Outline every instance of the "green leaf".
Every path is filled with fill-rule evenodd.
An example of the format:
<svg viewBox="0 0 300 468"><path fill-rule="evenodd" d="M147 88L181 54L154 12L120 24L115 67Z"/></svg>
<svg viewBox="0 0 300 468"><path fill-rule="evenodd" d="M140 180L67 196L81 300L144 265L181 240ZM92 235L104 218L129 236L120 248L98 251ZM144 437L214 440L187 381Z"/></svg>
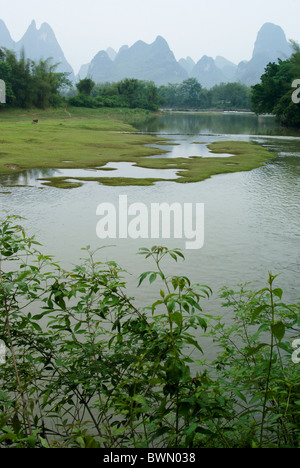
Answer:
<svg viewBox="0 0 300 468"><path fill-rule="evenodd" d="M277 324L272 325L272 330L276 338L280 341L282 340L285 334L285 325L281 322L275 323Z"/></svg>
<svg viewBox="0 0 300 468"><path fill-rule="evenodd" d="M152 315L153 314L157 306L158 305L163 303L163 302L162 300L158 300L152 304L152 309L151 307L152 311Z"/></svg>
<svg viewBox="0 0 300 468"><path fill-rule="evenodd" d="M189 436L194 433L195 433L198 427L198 423L192 423L190 424L189 425L189 426L185 428L184 433L185 435Z"/></svg>
<svg viewBox="0 0 300 468"><path fill-rule="evenodd" d="M175 312L171 314L171 320L178 325L179 328L182 327L182 314L179 312Z"/></svg>
<svg viewBox="0 0 300 468"><path fill-rule="evenodd" d="M185 338L187 343L194 345L202 354L203 352L203 350L202 349L196 340L195 340L189 336L188 336L186 337Z"/></svg>
<svg viewBox="0 0 300 468"><path fill-rule="evenodd" d="M149 272L145 272L140 275L139 279L138 288L144 280L151 272L147 271Z"/></svg>
<svg viewBox="0 0 300 468"><path fill-rule="evenodd" d="M233 392L237 397L241 399L246 403L247 403L247 399L246 398L239 390L234 388L233 391Z"/></svg>
<svg viewBox="0 0 300 468"><path fill-rule="evenodd" d="M197 316L197 320L202 329L205 330L207 329L207 324L206 320L199 316Z"/></svg>
<svg viewBox="0 0 300 468"><path fill-rule="evenodd" d="M174 253L179 256L183 259L185 259L184 255L181 251L176 249L175 251L174 249Z"/></svg>
<svg viewBox="0 0 300 468"><path fill-rule="evenodd" d="M30 274L30 271L26 271L24 272L18 276L17 280L15 281L17 282L21 282L24 278Z"/></svg>
<svg viewBox="0 0 300 468"><path fill-rule="evenodd" d="M184 296L185 301L187 302L194 307L201 311L202 311L202 308L200 306L192 297L188 296Z"/></svg>
<svg viewBox="0 0 300 468"><path fill-rule="evenodd" d="M157 275L158 274L154 272L154 273L151 274L149 280L150 284L152 284L156 279Z"/></svg>
<svg viewBox="0 0 300 468"><path fill-rule="evenodd" d="M170 300L172 301L169 301L167 305L169 312L172 312L175 308L176 304L174 300Z"/></svg>
<svg viewBox="0 0 300 468"><path fill-rule="evenodd" d="M281 288L277 288L273 290L273 294L279 298L280 299L282 298L283 290Z"/></svg>
<svg viewBox="0 0 300 468"><path fill-rule="evenodd" d="M259 350L267 346L271 346L270 345L266 343L262 343L260 344L256 347L252 348L251 347L246 355L246 357L248 357L252 356L257 353L259 352Z"/></svg>
<svg viewBox="0 0 300 468"><path fill-rule="evenodd" d="M50 448L50 447L47 441L43 437L39 436L40 443L43 448Z"/></svg>
<svg viewBox="0 0 300 468"><path fill-rule="evenodd" d="M32 322L32 324L33 328L37 330L38 331L42 331L42 328L36 323Z"/></svg>
<svg viewBox="0 0 300 468"><path fill-rule="evenodd" d="M74 328L74 332L75 332L80 328L82 323L80 322L76 324Z"/></svg>
<svg viewBox="0 0 300 468"><path fill-rule="evenodd" d="M253 314L252 312L251 323L253 324L255 320L261 312L267 308L267 305L265 304L263 305L261 305L254 309Z"/></svg>
<svg viewBox="0 0 300 468"><path fill-rule="evenodd" d="M133 399L137 404L141 405L141 410L144 411L148 411L150 409L148 405L147 401L143 395L135 395L134 394Z"/></svg>
<svg viewBox="0 0 300 468"><path fill-rule="evenodd" d="M170 256L177 262L177 258L175 254L173 252L169 252Z"/></svg>

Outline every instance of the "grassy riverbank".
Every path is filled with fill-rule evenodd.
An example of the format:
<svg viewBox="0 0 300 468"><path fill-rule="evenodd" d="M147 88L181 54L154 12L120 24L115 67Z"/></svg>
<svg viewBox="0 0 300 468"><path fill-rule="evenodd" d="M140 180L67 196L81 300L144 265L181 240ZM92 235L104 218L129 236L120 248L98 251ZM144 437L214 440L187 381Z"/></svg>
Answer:
<svg viewBox="0 0 300 468"><path fill-rule="evenodd" d="M148 114L142 111L130 112L123 111L111 112L87 110L83 113L81 109L75 108L70 111L60 110L41 112L7 112L0 114L0 174L38 168L57 168L61 169L74 168L91 168L100 167L111 161L131 161L138 157L148 156L158 152L144 145L155 142L154 136L138 135L133 133L134 128L127 121L133 119L145 118ZM39 120L35 124L33 120Z"/></svg>
<svg viewBox="0 0 300 468"><path fill-rule="evenodd" d="M234 141L213 143L208 147L212 153L228 153L233 155L225 158L217 157L163 158L164 150L148 146L162 140L151 135L137 134L132 124L137 121L149 118L151 113L143 110L119 109L104 109L63 108L45 111L35 110L28 111L20 110L1 111L0 116L0 174L8 174L33 169L101 169L98 177L80 177L76 178L64 177L50 177L43 180L43 184L64 188L74 188L89 180L95 181L107 185L149 185L168 178L164 177L163 169L176 170L177 177L176 182L183 183L200 181L217 174L252 170L275 156L267 150L251 143ZM109 177L108 172L103 173L107 164L113 162L129 162L141 168L162 170L162 178L141 178ZM162 158L148 158L161 153Z"/></svg>

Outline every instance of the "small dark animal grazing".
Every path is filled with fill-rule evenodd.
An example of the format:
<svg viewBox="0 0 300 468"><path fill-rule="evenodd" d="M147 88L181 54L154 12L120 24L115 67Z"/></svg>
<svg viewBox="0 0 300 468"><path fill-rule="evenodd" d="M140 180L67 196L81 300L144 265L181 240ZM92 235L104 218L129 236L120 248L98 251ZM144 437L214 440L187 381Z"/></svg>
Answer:
<svg viewBox="0 0 300 468"><path fill-rule="evenodd" d="M38 123L38 119L34 119L33 122L34 123Z"/></svg>

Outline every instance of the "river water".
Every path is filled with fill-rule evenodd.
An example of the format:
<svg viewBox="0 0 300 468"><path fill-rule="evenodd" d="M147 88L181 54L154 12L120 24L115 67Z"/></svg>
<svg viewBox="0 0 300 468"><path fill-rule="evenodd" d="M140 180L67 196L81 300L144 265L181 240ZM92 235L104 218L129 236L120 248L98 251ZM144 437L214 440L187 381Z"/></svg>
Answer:
<svg viewBox="0 0 300 468"><path fill-rule="evenodd" d="M71 268L86 254L80 248L90 245L93 249L107 244L107 249L101 250L99 258L103 260L115 260L129 272L127 278L130 291L142 305L149 305L157 298L158 284L154 283L151 288L146 285L136 290L138 275L152 268L148 260L137 254L138 248L157 244L181 248L186 260L165 264L166 273L187 275L194 282L210 285L216 297L222 285L233 287L239 283L251 282L254 288L265 287L269 272L279 275L276 284L284 289L284 301L293 302L300 296L300 133L281 129L272 117L257 117L251 114L221 113L217 114L165 113L140 126L138 131L159 135L170 140L163 148L168 150L165 157L211 156L206 145L212 141L225 140L239 140L256 142L276 152L277 156L262 167L248 172L218 175L199 183L180 184L174 183L176 172L168 171L169 182L157 182L154 186L137 186L125 187L103 186L95 182L87 182L81 187L69 190L46 187L41 190L38 178L53 175L94 175L93 171L41 171L37 170L0 178L0 192L11 192L0 194L1 210L24 217L23 224L29 235L34 234L43 245L42 252L53 255L64 267ZM141 202L147 206L155 202L204 203L204 246L197 250L185 250L185 239L110 239L102 241L96 236L96 226L99 218L96 214L97 205L107 201L118 207L120 194L127 195L128 203ZM105 172L105 176L155 177L166 176L166 172L146 170L119 163L116 171ZM12 188L4 187L12 183L20 185ZM209 306L210 312L216 307L213 301Z"/></svg>

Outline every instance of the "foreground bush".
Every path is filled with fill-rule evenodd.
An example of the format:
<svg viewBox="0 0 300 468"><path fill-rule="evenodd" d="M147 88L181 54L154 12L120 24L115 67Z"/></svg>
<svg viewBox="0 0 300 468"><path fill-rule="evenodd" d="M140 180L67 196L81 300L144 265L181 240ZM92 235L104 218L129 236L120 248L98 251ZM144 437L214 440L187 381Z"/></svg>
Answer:
<svg viewBox="0 0 300 468"><path fill-rule="evenodd" d="M153 261L154 269L141 275L139 283L160 281L159 296L153 304L141 309L136 307L132 298L127 295L123 270L114 262L101 263L87 248L88 259L69 273L37 250L39 246L33 238L28 238L16 219L9 217L0 222L0 338L6 345L6 355L0 367L0 444L2 448L75 447L88 448L161 447L194 448L299 447L300 401L299 365L294 340L299 337L299 305L285 305L282 301L282 290L274 285L275 277L270 274L266 288L253 293L241 285L237 292L225 288L221 293L226 319L204 315L202 303L212 294L209 287L191 283L186 276L165 277L162 263L168 259L176 261L184 259L181 251L158 247L140 250L141 254ZM218 352L213 362L200 361L202 340L213 340ZM198 357L193 357L193 349Z"/></svg>

